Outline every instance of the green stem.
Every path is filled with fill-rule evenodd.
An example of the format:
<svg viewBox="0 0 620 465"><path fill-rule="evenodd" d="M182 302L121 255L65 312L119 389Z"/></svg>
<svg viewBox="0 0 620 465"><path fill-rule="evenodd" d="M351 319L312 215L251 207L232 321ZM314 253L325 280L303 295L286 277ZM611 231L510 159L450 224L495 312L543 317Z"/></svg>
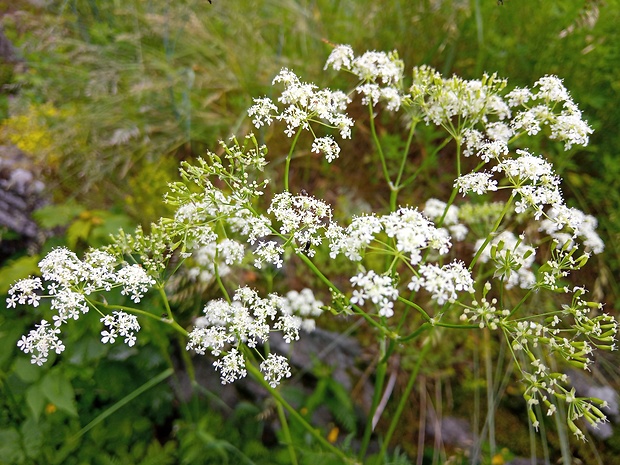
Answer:
<svg viewBox="0 0 620 465"><path fill-rule="evenodd" d="M470 264L468 268L471 271L477 262L480 257L482 253L495 235L503 219L506 215L510 209L512 205L512 197L510 197L499 216L492 229L481 246L480 246Z"/></svg>
<svg viewBox="0 0 620 465"><path fill-rule="evenodd" d="M485 328L483 332L484 338L484 346L485 368L486 379L487 401L487 419L489 438L490 457L494 457L496 448L495 439L495 405L493 387L492 359L491 354L491 342L488 328Z"/></svg>
<svg viewBox="0 0 620 465"><path fill-rule="evenodd" d="M280 402L276 402L276 405L283 433L286 440L290 458L293 465L298 465L298 462L295 450L293 445L292 438L284 410Z"/></svg>
<svg viewBox="0 0 620 465"><path fill-rule="evenodd" d="M322 282L326 284L328 288L338 294L343 294L314 264L305 254L299 252L298 256L313 272ZM352 304L352 308L356 310L356 313L363 317L369 324L382 333L392 339L396 338L396 335L376 321L359 307Z"/></svg>
<svg viewBox="0 0 620 465"><path fill-rule="evenodd" d="M340 458L345 464L356 464L353 460L336 447L330 443L327 439L323 437L319 430L315 428L307 422L303 416L296 411L283 397L277 389L271 387L271 385L265 380L260 371L253 363L247 363L246 368L253 378L263 386L291 415L305 430L321 444L324 448Z"/></svg>
<svg viewBox="0 0 620 465"><path fill-rule="evenodd" d="M423 361L432 344L430 340L428 340L422 349L413 371L410 376L405 390L401 396L396 411L393 416L388 430L383 440L382 446L377 458L379 464L383 463L381 461L385 456L389 444L398 424L401 415L408 401L420 368Z"/></svg>
<svg viewBox="0 0 620 465"><path fill-rule="evenodd" d="M284 191L289 192L289 177L290 165L292 157L293 152L298 140L302 130L298 130L295 136L285 162L284 181Z"/></svg>
<svg viewBox="0 0 620 465"><path fill-rule="evenodd" d="M440 144L428 155L424 157L424 159L417 170L398 187L402 188L411 183L416 179L421 172L425 169L427 165L433 161L439 151L445 147L453 138L451 137L452 136L448 137Z"/></svg>
<svg viewBox="0 0 620 465"><path fill-rule="evenodd" d="M376 411L382 396L386 373L387 373L387 357L385 357L386 340L384 339L380 343L381 352L379 361L377 367L372 401L365 428L359 455L360 460L363 460L370 442L371 435L373 430L373 422Z"/></svg>
<svg viewBox="0 0 620 465"><path fill-rule="evenodd" d="M443 323L439 321L433 321L433 318L423 309L418 305L411 301L399 296L397 300L413 308L419 312L428 325L447 328L456 329L475 329L480 327L477 325L467 325L461 324ZM411 335L410 335L398 339L402 342L411 339ZM415 331L418 332L421 328Z"/></svg>
<svg viewBox="0 0 620 465"><path fill-rule="evenodd" d="M418 120L414 119L411 124L411 126L408 137L402 156L401 162L394 186L394 188L391 192L390 197L390 206L392 211L396 211L397 200L398 194L401 188L400 182L402 178L408 157L408 156Z"/></svg>
<svg viewBox="0 0 620 465"><path fill-rule="evenodd" d="M375 123L375 119L374 115L372 102L369 102L368 106L369 110L369 118L370 124L371 134L379 155L382 167L383 174L389 187L392 192L395 188L391 181L386 162L384 153L376 131Z"/></svg>

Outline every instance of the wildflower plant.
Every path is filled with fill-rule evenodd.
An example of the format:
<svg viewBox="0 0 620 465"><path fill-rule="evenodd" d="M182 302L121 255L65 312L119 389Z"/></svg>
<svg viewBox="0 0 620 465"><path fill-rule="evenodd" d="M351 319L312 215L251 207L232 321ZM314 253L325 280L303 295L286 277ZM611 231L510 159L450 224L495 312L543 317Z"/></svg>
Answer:
<svg viewBox="0 0 620 465"><path fill-rule="evenodd" d="M159 319L187 337L186 350L209 355L224 385L251 374L273 394L278 403L320 443L348 463L355 460L331 444L287 403L277 388L292 372L286 357L269 350L270 333L279 332L290 345L315 327L315 317L332 314L360 316L376 334L381 355L374 389L381 394L388 361L398 348L438 329L494 332L506 341L518 372L532 426L538 429L542 405L551 416L564 404L568 428L583 440L580 418L594 425L606 421L599 399L577 397L557 361L588 370L595 350L615 350L616 320L597 303L587 300L587 289L571 283L570 275L603 249L594 218L564 203L560 179L549 160L519 145L524 135L561 141L566 149L586 145L591 130L559 78L545 75L530 88L516 88L506 93L507 81L486 73L479 81L444 77L428 66L415 67L408 77L397 53L369 52L357 56L349 45L334 46L324 68L352 75L355 86L347 91L321 89L284 68L272 82L282 92L278 98L256 97L247 113L258 130L266 126L280 127L291 141L279 186L267 170L268 152L254 134L220 143L222 148L180 168L181 181L171 185L165 200L177 209L175 215L152 225L149 232L119 233L108 247L90 251L81 259L65 248L56 249L40 262L41 276L22 280L12 286L6 304L38 306L44 298L50 301L51 315L17 343L39 366L46 362L50 352L63 353L62 332L70 330L70 321L95 316L102 321L101 342L134 345L139 337L139 318ZM334 214L338 208L292 184L289 175L305 131L313 141L305 150L323 154L328 164L346 156L339 143L356 135L353 121L346 111L357 97L367 108L375 159L390 193L385 209L337 221ZM454 146L453 180L447 199L429 198L420 206L405 203L421 171L411 166L411 147L420 124L438 127L446 136L440 147ZM175 273L188 273L191 279L214 282L221 296L205 303L190 329L179 325L165 287ZM283 295L233 283L235 267L277 271L287 264L306 267L324 289L293 289ZM392 115L406 128L405 145L399 160L387 158L376 128L379 114ZM414 383L409 382L381 444L384 456ZM167 313L162 317L138 306L151 289L160 295ZM357 459L365 458L380 397L376 393ZM319 268L328 257L356 271L344 280ZM102 295L117 288L133 302L132 306L109 305ZM551 304L541 309L539 295L548 294ZM331 296L332 302L322 303L314 294Z"/></svg>

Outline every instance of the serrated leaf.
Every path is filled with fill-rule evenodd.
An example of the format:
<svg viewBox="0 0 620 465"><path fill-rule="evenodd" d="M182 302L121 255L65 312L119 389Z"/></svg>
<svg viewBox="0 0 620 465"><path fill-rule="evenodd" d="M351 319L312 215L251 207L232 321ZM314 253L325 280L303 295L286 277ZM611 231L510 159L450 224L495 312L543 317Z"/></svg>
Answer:
<svg viewBox="0 0 620 465"><path fill-rule="evenodd" d="M74 390L70 382L57 370L47 373L41 382L41 387L46 398L59 409L72 416L77 416L77 411L75 403L75 395Z"/></svg>
<svg viewBox="0 0 620 465"><path fill-rule="evenodd" d="M66 226L86 208L75 203L69 202L57 205L49 205L37 210L33 213L33 217L38 224L44 229L51 229L60 226Z"/></svg>
<svg viewBox="0 0 620 465"><path fill-rule="evenodd" d="M81 219L72 223L69 227L66 232L67 244L70 249L75 249L79 241L86 241L88 237L93 226L92 222L88 220L81 220Z"/></svg>

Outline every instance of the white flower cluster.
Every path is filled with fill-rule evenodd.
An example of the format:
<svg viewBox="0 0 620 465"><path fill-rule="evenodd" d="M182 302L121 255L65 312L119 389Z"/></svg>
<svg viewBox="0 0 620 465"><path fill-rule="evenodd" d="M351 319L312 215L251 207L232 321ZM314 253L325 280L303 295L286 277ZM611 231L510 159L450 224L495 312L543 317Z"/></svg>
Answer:
<svg viewBox="0 0 620 465"><path fill-rule="evenodd" d="M524 150L517 150L518 158L504 158L497 165L493 167L493 171L502 172L513 185L513 195L518 194L519 198L516 203L515 212L520 213L532 208L535 212L534 216L537 220L542 216L544 207L548 205L556 205L564 203L559 187L561 179L555 175L552 165L541 157L537 157Z"/></svg>
<svg viewBox="0 0 620 465"><path fill-rule="evenodd" d="M510 311L506 309L499 309L496 307L497 303L497 299L494 298L489 301L483 297L480 301L474 300L471 303L471 307L465 307L461 316L461 321L466 321L470 323L477 323L481 329L487 327L492 330L497 330L503 319L510 315Z"/></svg>
<svg viewBox="0 0 620 465"><path fill-rule="evenodd" d="M249 116L253 118L253 124L258 128L264 125L271 125L274 119L285 122L287 127L284 133L291 138L299 129L312 131L310 123L318 123L338 130L342 139L347 139L351 137L351 129L354 121L344 113L350 100L348 96L341 91L333 91L329 89L319 89L316 85L303 82L291 71L285 68L273 79L272 84L282 83L285 89L277 100L286 107L281 112L273 101L266 97L254 99L254 105L248 109ZM340 150L335 140L331 137L315 138L312 151L324 151L329 162L337 158Z"/></svg>
<svg viewBox="0 0 620 465"><path fill-rule="evenodd" d="M422 261L422 251L426 249L432 249L437 251L441 254L447 254L451 246L450 236L447 230L443 228L437 228L432 222L416 209L408 207L403 207L387 215L380 216L368 215L354 218L350 226L344 228L332 222L325 236L330 240L331 257L335 258L338 254L343 254L352 261L360 261L364 250L376 237L379 233L383 232L390 238L395 239L395 247L398 252L406 255L413 266Z"/></svg>
<svg viewBox="0 0 620 465"><path fill-rule="evenodd" d="M261 269L266 262L273 265L277 268L281 268L283 264L283 260L282 257L284 253L284 248L275 241L260 241L254 251L255 258L254 265L256 268Z"/></svg>
<svg viewBox="0 0 620 465"><path fill-rule="evenodd" d="M289 192L283 192L275 195L267 212L274 215L277 221L281 223L280 230L282 235L292 234L296 242L298 251L307 253L311 258L315 253L315 249L310 247L321 245L323 239L322 232L332 218L331 206L307 194L293 195Z"/></svg>
<svg viewBox="0 0 620 465"><path fill-rule="evenodd" d="M458 117L467 121L468 128L481 121L486 122L489 116L493 115L500 120L508 119L511 115L511 110L499 95L506 85L506 80L498 79L496 75L484 75L482 80L465 80L457 76L445 79L435 70L427 66L413 68L413 81L410 91L410 97L413 105L427 124L431 123L444 126L449 130L453 129L452 122L453 118Z"/></svg>
<svg viewBox="0 0 620 465"><path fill-rule="evenodd" d="M293 290L287 292L282 302L281 312L290 315L296 315L301 319L300 326L304 331L309 332L313 331L316 326L316 322L315 318L319 316L323 313L323 302L317 299L311 289L305 288L300 292Z"/></svg>
<svg viewBox="0 0 620 465"><path fill-rule="evenodd" d="M245 255L245 248L243 244L232 239L224 239L216 243L217 236L213 233L213 241L198 247L191 252L191 265L187 269L187 274L191 280L207 283L211 282L215 278L216 272L221 277L228 275L231 271L230 265L238 264L242 262Z"/></svg>
<svg viewBox="0 0 620 465"><path fill-rule="evenodd" d="M396 111L400 108L403 97L401 88L404 68L404 64L395 51L390 53L370 51L356 57L351 47L347 45L338 45L332 51L326 62L325 69L331 68L335 70L345 69L358 77L361 83L356 87L356 91L364 96L362 102L365 106L369 104L374 105L380 101L385 101L389 111Z"/></svg>
<svg viewBox="0 0 620 465"><path fill-rule="evenodd" d="M456 261L441 267L433 264L425 264L419 267L419 275L413 276L408 286L409 289L417 292L422 287L430 293L437 304L442 305L447 302L454 303L458 297L457 292L463 292L474 293L472 274L466 267L464 262Z"/></svg>
<svg viewBox="0 0 620 465"><path fill-rule="evenodd" d="M230 383L246 375L244 355L239 350L240 342L253 349L267 342L272 331L282 331L284 340L288 343L299 339L299 330L303 328L311 329L315 327L305 321L318 314L321 302L315 300L311 291L305 290L298 294L291 294L285 298L273 293L264 298L260 297L255 290L244 286L235 292L232 303L222 299L212 300L203 309L203 316L196 320L194 329L188 335L187 349L202 355L209 351L217 358L213 366L220 372L222 384ZM274 388L282 378L290 376L290 370L286 358L271 354L260 366L267 380Z"/></svg>
<svg viewBox="0 0 620 465"><path fill-rule="evenodd" d="M546 212L546 218L541 221L540 230L554 238L558 243L558 247L565 247L567 244L571 249L575 238L580 238L585 246L595 254L601 253L604 249L604 243L596 231L597 221L592 215L588 215L577 209L568 207L564 205L555 205ZM572 230L572 234L565 232L561 232L565 229Z"/></svg>
<svg viewBox="0 0 620 465"><path fill-rule="evenodd" d="M460 214L459 207L452 205L448 206L445 202L435 198L432 198L426 201L423 212L428 218L436 223L441 221L441 225L447 227L452 237L457 241L463 241L468 233L468 228L463 224L459 222L459 218Z"/></svg>
<svg viewBox="0 0 620 465"><path fill-rule="evenodd" d="M58 337L60 330L55 326L51 326L46 320L42 320L39 324L35 325L35 329L31 330L27 336L22 336L16 345L26 354L31 354L31 363L41 366L46 362L50 351L60 354L65 350L65 346Z"/></svg>
<svg viewBox="0 0 620 465"><path fill-rule="evenodd" d="M56 312L53 316L54 328L45 319L26 337L22 337L18 346L26 353L32 353L32 363L40 365L47 360L50 349L60 354L64 349L63 343L58 339L59 327L71 320L76 320L83 314L88 312L87 296L95 292L108 291L114 288L120 288L122 294L130 296L131 300L138 303L146 292L157 282L139 265L123 264L116 270L117 259L108 253L98 250L90 250L81 261L74 253L65 248L55 248L39 264L43 279L48 284L44 287L42 278L29 278L18 281L8 290L7 308L15 308L18 303L38 306L42 297L50 299L51 309ZM104 324L112 329L108 338L109 342L113 342L115 331L125 338L125 342L132 346L135 342L133 331L139 330L137 323L130 325L126 322L134 317L117 315L105 317ZM109 325L114 321L114 329Z"/></svg>
<svg viewBox="0 0 620 465"><path fill-rule="evenodd" d="M99 320L109 329L101 331L101 342L113 344L118 336L123 337L126 344L130 347L134 346L136 341L135 333L141 329L136 316L128 314L122 311L114 311L111 315L109 314Z"/></svg>
<svg viewBox="0 0 620 465"><path fill-rule="evenodd" d="M372 269L366 273L360 273L350 279L351 283L360 289L354 289L350 302L358 305L363 306L366 300L372 301L379 309L379 315L389 318L394 314L393 308L394 302L398 297L399 293L392 278L386 275L378 275Z"/></svg>
<svg viewBox="0 0 620 465"><path fill-rule="evenodd" d="M558 77L549 75L541 78L533 85L538 91L533 92L526 88L516 88L505 96L510 107L521 106L526 108L516 114L512 122L512 129L516 132L523 131L533 136L542 130L542 126L548 125L551 131L550 138L564 142L566 151L574 145L586 146L589 141L589 136L594 130L583 120L581 112ZM554 113L555 106L562 104L562 109L559 114Z"/></svg>
<svg viewBox="0 0 620 465"><path fill-rule="evenodd" d="M497 181L493 179L493 174L485 172L477 172L475 173L469 173L461 176L456 179L454 186L458 188L460 193L465 195L471 192L482 196L485 192L497 191Z"/></svg>

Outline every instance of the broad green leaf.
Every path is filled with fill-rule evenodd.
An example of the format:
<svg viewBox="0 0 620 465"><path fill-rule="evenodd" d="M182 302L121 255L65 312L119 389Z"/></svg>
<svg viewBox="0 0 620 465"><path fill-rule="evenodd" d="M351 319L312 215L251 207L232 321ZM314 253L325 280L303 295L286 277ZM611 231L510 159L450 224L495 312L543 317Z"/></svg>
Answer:
<svg viewBox="0 0 620 465"><path fill-rule="evenodd" d="M24 422L23 422L20 428L25 451L27 456L32 459L36 459L39 455L43 444L43 434L35 419L29 418Z"/></svg>
<svg viewBox="0 0 620 465"><path fill-rule="evenodd" d="M14 370L15 374L23 381L27 383L32 383L36 381L40 378L43 373L43 369L40 367L31 363L27 355L20 355L15 359Z"/></svg>
<svg viewBox="0 0 620 465"><path fill-rule="evenodd" d="M47 373L41 382L41 387L46 398L59 409L72 416L77 416L77 411L75 403L75 394L71 384L58 370L54 370Z"/></svg>
<svg viewBox="0 0 620 465"><path fill-rule="evenodd" d="M26 402L32 414L35 421L38 421L46 403L46 397L39 383L37 383L29 387L26 392Z"/></svg>
<svg viewBox="0 0 620 465"><path fill-rule="evenodd" d="M92 222L88 220L84 220L80 219L72 223L69 227L66 232L67 244L70 249L75 249L77 245L80 240L86 242L93 226Z"/></svg>
<svg viewBox="0 0 620 465"><path fill-rule="evenodd" d="M24 463L25 457L20 445L20 440L19 433L14 428L0 429L0 463L5 464L19 464Z"/></svg>
<svg viewBox="0 0 620 465"><path fill-rule="evenodd" d="M12 261L8 261L6 265L0 268L0 294L7 294L9 289L15 281L22 279L35 274L39 271L37 265L40 259L40 255L34 255L32 256L24 256Z"/></svg>
<svg viewBox="0 0 620 465"><path fill-rule="evenodd" d="M72 202L68 202L57 205L49 205L37 210L33 213L33 217L42 228L47 229L51 229L60 226L66 226L84 210L84 207Z"/></svg>

